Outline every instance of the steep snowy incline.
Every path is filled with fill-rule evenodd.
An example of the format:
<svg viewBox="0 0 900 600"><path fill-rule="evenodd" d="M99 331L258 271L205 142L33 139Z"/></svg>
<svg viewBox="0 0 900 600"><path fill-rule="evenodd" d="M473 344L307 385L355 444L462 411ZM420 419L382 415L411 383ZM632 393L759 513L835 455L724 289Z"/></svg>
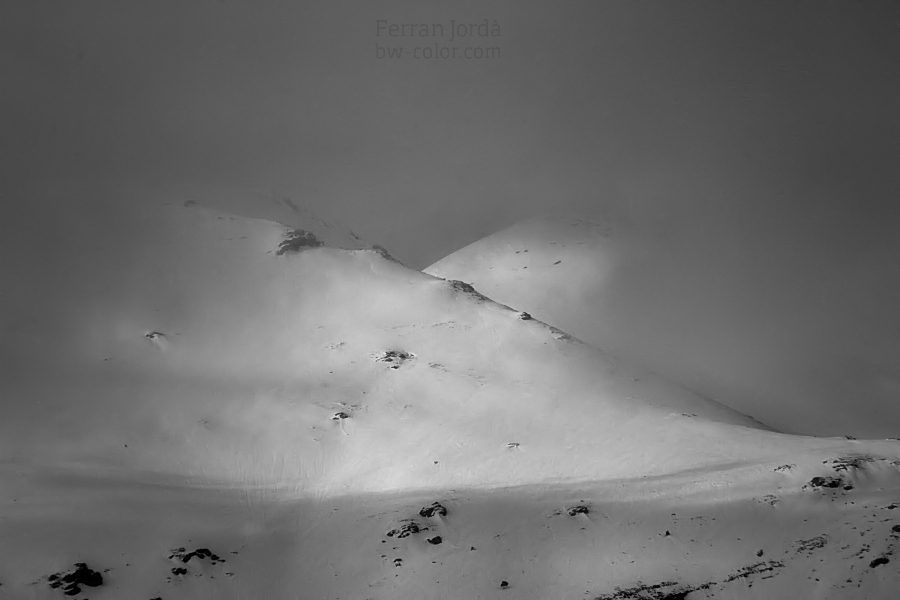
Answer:
<svg viewBox="0 0 900 600"><path fill-rule="evenodd" d="M7 416L2 424L3 456L45 464L90 464L116 469L157 471L244 485L286 484L307 493L414 489L438 486L494 486L648 476L766 459L781 453L832 447L836 440L811 440L771 433L751 419L611 357L513 309L492 302L464 284L442 280L408 269L373 250L346 251L316 245L314 238L271 222L234 217L194 206L171 206L147 213L145 241L113 267L96 273L85 267L52 294L34 301L63 324L57 337L30 335L27 329L3 340L9 374L1 383Z"/></svg>
<svg viewBox="0 0 900 600"><path fill-rule="evenodd" d="M875 289L846 264L822 262L795 252L776 259L739 247L707 248L703 239L681 239L677 231L666 237L621 221L546 217L522 222L464 247L425 269L427 274L466 281L497 301L515 306L591 344L649 369L783 431L863 437L898 436L900 377L896 314L877 308L891 305L892 285Z"/></svg>

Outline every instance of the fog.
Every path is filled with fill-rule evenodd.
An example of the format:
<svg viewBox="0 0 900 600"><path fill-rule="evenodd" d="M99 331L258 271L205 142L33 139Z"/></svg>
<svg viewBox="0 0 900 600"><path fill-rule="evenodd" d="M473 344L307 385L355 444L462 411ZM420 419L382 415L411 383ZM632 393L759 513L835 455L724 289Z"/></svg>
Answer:
<svg viewBox="0 0 900 600"><path fill-rule="evenodd" d="M141 206L189 199L253 214L261 194L280 194L340 222L417 269L518 220L553 212L619 216L678 250L695 267L661 264L675 286L686 287L705 260L733 262L733 279L720 283L730 306L709 306L710 313L745 310L764 323L767 311L794 310L800 319L811 297L831 308L842 343L852 338L842 368L878 370L878 365L853 363L860 353L883 357L886 372L898 357L897 208L900 204L900 65L900 7L895 3L767 3L669 2L455 3L451 9L437 2L334 3L209 1L133 3L93 0L5 3L0 10L0 161L2 273L4 330L26 327L29 297L58 290L77 261L126 260L143 242ZM434 44L493 50L484 58L415 58ZM750 281L772 291L772 305L742 306L741 286ZM444 36L390 35L389 25L442 24ZM486 37L476 27L451 42L450 22L491 26ZM808 331L827 345L832 338L817 326ZM378 55L387 46L407 52L399 58ZM878 384L900 391L900 384L890 376ZM820 368L841 385L834 364Z"/></svg>

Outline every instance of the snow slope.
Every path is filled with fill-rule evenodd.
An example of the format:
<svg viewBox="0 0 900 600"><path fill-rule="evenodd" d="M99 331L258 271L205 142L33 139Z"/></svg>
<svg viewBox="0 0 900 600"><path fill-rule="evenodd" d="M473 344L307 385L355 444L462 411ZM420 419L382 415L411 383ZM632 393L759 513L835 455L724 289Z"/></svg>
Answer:
<svg viewBox="0 0 900 600"><path fill-rule="evenodd" d="M848 471L835 471L835 463L815 465L809 455L795 455L796 462L775 467L574 484L531 485L483 490L467 488L306 498L283 490L240 486L188 485L180 479L99 476L89 471L42 469L8 465L0 470L0 552L0 598L61 599L65 588L50 587L80 564L103 577L100 587L78 586L77 598L191 599L195 598L404 599L474 598L643 599L894 599L900 582L897 553L900 537L897 465L876 459ZM811 472L841 476L855 488L810 488L805 482ZM437 502L444 510L428 514Z"/></svg>
<svg viewBox="0 0 900 600"><path fill-rule="evenodd" d="M729 424L757 426L751 419L607 356L556 330L448 282L406 268L371 250L351 251L322 247L277 255L287 228L271 222L230 217L197 207L169 206L159 214L158 240L137 251L120 272L85 275L78 282L90 290L107 281L100 297L72 305L52 299L47 308L66 311L70 329L40 353L21 352L15 359L24 363L4 380L4 397L17 399L16 414L4 423L7 450L40 462L87 462L236 481L297 479L307 489L376 490L444 484L513 485L532 480L624 476L632 472L660 473L688 466L734 460L746 453L735 440L756 449L761 432L729 427L710 428L703 417ZM29 361L50 361L55 376L41 379L30 372ZM507 452L505 444L515 442L529 455L529 471L519 472L518 452ZM378 361L392 350L413 355L403 365ZM667 440L681 450L644 450L650 440ZM381 446L393 459L389 461L372 449ZM441 435L435 439L432 429L439 422ZM350 418L333 420L339 411Z"/></svg>
<svg viewBox="0 0 900 600"><path fill-rule="evenodd" d="M801 248L777 257L765 255L763 241L755 241L752 251L742 247L708 247L700 234L686 240L683 233L659 234L616 219L586 220L577 218L545 217L522 222L461 249L425 269L425 273L466 281L497 301L510 304L614 354L638 364L782 430L809 434L883 437L899 435L900 405L895 401L900 390L895 311L890 310L893 285L877 284L873 265L820 260L815 262Z"/></svg>
<svg viewBox="0 0 900 600"><path fill-rule="evenodd" d="M314 231L318 239L329 247L348 249L363 249L371 247L354 232L341 223L316 213L302 202L287 194L274 190L269 190L226 187L217 188L206 186L180 186L168 192L172 198L177 198L182 205L205 207L229 216L268 220L289 226Z"/></svg>
<svg viewBox="0 0 900 600"><path fill-rule="evenodd" d="M270 221L237 217L194 205L148 208L134 248L108 248L96 242L97 252L124 254L80 263L71 277L47 283L26 313L5 315L0 385L5 417L0 425L0 598L94 598L608 598L719 597L798 597L877 598L898 587L895 524L899 524L900 443L790 436L622 361L464 285L408 269L378 251L303 245L312 238ZM45 313L56 327L29 319Z"/></svg>

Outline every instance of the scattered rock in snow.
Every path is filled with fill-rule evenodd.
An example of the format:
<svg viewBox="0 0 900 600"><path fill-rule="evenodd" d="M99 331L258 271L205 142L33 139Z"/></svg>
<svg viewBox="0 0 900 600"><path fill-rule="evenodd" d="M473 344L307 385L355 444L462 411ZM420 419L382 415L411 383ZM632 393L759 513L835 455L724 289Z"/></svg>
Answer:
<svg viewBox="0 0 900 600"><path fill-rule="evenodd" d="M460 280L449 280L450 287L455 290L467 293L477 293L475 289L472 285L467 283Z"/></svg>
<svg viewBox="0 0 900 600"><path fill-rule="evenodd" d="M510 449L515 449L520 447L520 443L516 442L510 442L506 444L506 447Z"/></svg>
<svg viewBox="0 0 900 600"><path fill-rule="evenodd" d="M896 525L894 525L891 530L893 533L897 533L900 534L900 524Z"/></svg>
<svg viewBox="0 0 900 600"><path fill-rule="evenodd" d="M861 548L854 554L852 556L856 558L860 558L871 550L871 547L867 544L862 544Z"/></svg>
<svg viewBox="0 0 900 600"><path fill-rule="evenodd" d="M646 599L659 600L682 600L686 598L687 594L700 588L690 588L682 590L674 590L668 593L659 590L668 587L674 587L679 584L676 582L660 582L662 583L648 585L642 584L629 588L624 588L616 587L613 594L604 594L599 596L594 600L642 600Z"/></svg>
<svg viewBox="0 0 900 600"><path fill-rule="evenodd" d="M50 587L56 589L62 587L63 591L66 595L76 595L82 592L80 586L98 587L103 584L103 579L100 573L89 568L86 563L74 563L75 569L67 573L56 573L48 576L48 580Z"/></svg>
<svg viewBox="0 0 900 600"><path fill-rule="evenodd" d="M371 248L373 250L385 259L399 264L403 264L391 255L386 248L378 244L374 244Z"/></svg>
<svg viewBox="0 0 900 600"><path fill-rule="evenodd" d="M350 415L344 412L337 412L330 418L333 420L338 420L349 419Z"/></svg>
<svg viewBox="0 0 900 600"><path fill-rule="evenodd" d="M518 314L518 318L524 321L531 320L534 318L528 313L523 311Z"/></svg>
<svg viewBox="0 0 900 600"><path fill-rule="evenodd" d="M864 455L854 455L852 456L843 456L831 461L832 468L837 472L846 471L863 468L864 464L876 461L875 457Z"/></svg>
<svg viewBox="0 0 900 600"><path fill-rule="evenodd" d="M583 514L587 515L590 511L588 506L582 505L578 505L567 508L566 511L569 516L575 516L579 514Z"/></svg>
<svg viewBox="0 0 900 600"><path fill-rule="evenodd" d="M888 564L890 561L888 557L884 555L882 555L872 560L869 565L871 569L881 565Z"/></svg>
<svg viewBox="0 0 900 600"><path fill-rule="evenodd" d="M286 239L280 243L275 255L283 255L288 252L299 252L306 248L323 246L323 242L319 241L313 233L300 229L288 230L285 235Z"/></svg>
<svg viewBox="0 0 900 600"><path fill-rule="evenodd" d="M811 487L815 489L826 488L837 488L843 486L843 480L838 477L824 477L818 476L812 478L808 484L803 487Z"/></svg>
<svg viewBox="0 0 900 600"><path fill-rule="evenodd" d="M484 302L490 300L488 298L476 290L471 284L458 280L449 280L450 287L454 290L460 292L465 293L471 296L479 302Z"/></svg>
<svg viewBox="0 0 900 600"><path fill-rule="evenodd" d="M723 583L728 583L740 579L748 578L753 575L774 571L775 569L784 567L784 563L779 561L769 561L767 562L760 562L740 569L725 579Z"/></svg>
<svg viewBox="0 0 900 600"><path fill-rule="evenodd" d="M718 583L708 582L697 585L686 586L673 581L664 581L656 584L643 584L639 582L636 586L629 588L616 587L614 593L597 596L594 600L686 600L691 593L700 590L707 590ZM748 579L752 576L764 573L773 572L777 569L784 567L784 563L777 561L769 561L767 562L759 562L739 569L724 579L719 583L729 583L738 579ZM665 588L675 588L666 592Z"/></svg>
<svg viewBox="0 0 900 600"><path fill-rule="evenodd" d="M500 587L504 589L508 587L509 585L509 583L505 580L504 580L500 582Z"/></svg>
<svg viewBox="0 0 900 600"><path fill-rule="evenodd" d="M442 543L442 537L440 536L433 536L435 537L425 539L427 542L433 545L437 545Z"/></svg>
<svg viewBox="0 0 900 600"><path fill-rule="evenodd" d="M385 534L389 537L397 536L399 538L404 538L420 532L420 526L414 521L410 521L397 528L391 530Z"/></svg>
<svg viewBox="0 0 900 600"><path fill-rule="evenodd" d="M787 472L792 470L796 465L794 464L785 464L774 468L775 473L776 472Z"/></svg>
<svg viewBox="0 0 900 600"><path fill-rule="evenodd" d="M828 543L828 536L824 535L821 535L807 540L800 540L796 542L797 544L796 552L798 553L803 552L810 553L815 550L822 548Z"/></svg>
<svg viewBox="0 0 900 600"><path fill-rule="evenodd" d="M183 547L179 547L171 550L168 559L182 564L186 564L193 560L202 561L208 561L212 565L224 563L225 559L221 558L207 548L198 548L193 551L188 551ZM185 575L189 572L185 566L177 566L170 569L171 573L176 576Z"/></svg>
<svg viewBox="0 0 900 600"><path fill-rule="evenodd" d="M184 563L189 562L192 558L205 559L209 559L212 564L216 564L219 562L224 562L226 561L206 548L199 548L190 552L186 552L185 548L181 547L172 550L168 558L171 560L176 559Z"/></svg>
<svg viewBox="0 0 900 600"><path fill-rule="evenodd" d="M143 335L144 337L154 344L158 348L163 351L167 350L169 345L169 341L166 335L158 331L151 331Z"/></svg>
<svg viewBox="0 0 900 600"><path fill-rule="evenodd" d="M436 515L443 516L447 516L447 509L438 502L434 502L430 507L423 507L419 512L420 517L430 518Z"/></svg>
<svg viewBox="0 0 900 600"><path fill-rule="evenodd" d="M411 353L399 350L389 350L375 357L375 362L384 362L389 363L391 369L399 369L401 365L415 358L415 355Z"/></svg>

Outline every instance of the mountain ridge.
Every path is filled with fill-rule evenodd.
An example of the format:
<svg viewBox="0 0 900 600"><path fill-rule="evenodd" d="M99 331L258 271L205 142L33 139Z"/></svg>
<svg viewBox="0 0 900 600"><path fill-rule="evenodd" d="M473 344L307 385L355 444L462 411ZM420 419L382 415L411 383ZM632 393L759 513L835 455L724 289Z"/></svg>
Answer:
<svg viewBox="0 0 900 600"><path fill-rule="evenodd" d="M515 224L456 251L423 270L433 275L469 281L488 295L517 307L598 347L602 348L784 431L863 437L891 437L897 404L892 400L900 372L891 367L893 315L870 310L886 303L890 292L871 287L855 289L851 275L819 267L807 273L796 272L801 258L785 256L782 264L731 248L706 248L704 239L681 239L677 231L662 236L619 220L590 221L548 215Z"/></svg>

